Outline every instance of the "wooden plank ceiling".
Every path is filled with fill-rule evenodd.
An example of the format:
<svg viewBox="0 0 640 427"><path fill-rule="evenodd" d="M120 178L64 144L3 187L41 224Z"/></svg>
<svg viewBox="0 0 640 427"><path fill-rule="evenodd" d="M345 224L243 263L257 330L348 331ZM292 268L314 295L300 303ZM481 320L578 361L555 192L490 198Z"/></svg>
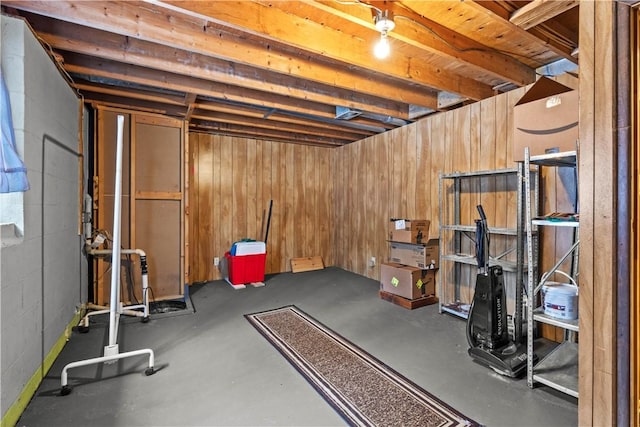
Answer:
<svg viewBox="0 0 640 427"><path fill-rule="evenodd" d="M86 102L160 113L189 120L190 130L295 143L337 147L403 125L424 116L472 102L533 82L543 66L562 60L578 65L578 1L535 0L531 1L353 1L339 0L317 1L20 1L2 0L2 13L24 18L64 70ZM395 28L388 33L391 54L383 61L373 56L373 47L381 36L374 23L382 13L394 18Z"/></svg>

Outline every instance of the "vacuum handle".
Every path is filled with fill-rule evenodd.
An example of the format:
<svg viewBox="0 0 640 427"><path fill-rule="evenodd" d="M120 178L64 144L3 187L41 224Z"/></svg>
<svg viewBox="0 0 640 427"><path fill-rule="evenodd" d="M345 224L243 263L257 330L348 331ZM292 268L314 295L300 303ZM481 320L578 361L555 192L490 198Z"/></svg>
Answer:
<svg viewBox="0 0 640 427"><path fill-rule="evenodd" d="M485 213L482 205L477 205L477 209L479 213L481 219L486 225L487 221L486 215Z"/></svg>
<svg viewBox="0 0 640 427"><path fill-rule="evenodd" d="M476 205L481 219L476 221L476 254L478 263L478 267L483 274L488 274L489 260L489 247L488 228L486 216L482 205Z"/></svg>

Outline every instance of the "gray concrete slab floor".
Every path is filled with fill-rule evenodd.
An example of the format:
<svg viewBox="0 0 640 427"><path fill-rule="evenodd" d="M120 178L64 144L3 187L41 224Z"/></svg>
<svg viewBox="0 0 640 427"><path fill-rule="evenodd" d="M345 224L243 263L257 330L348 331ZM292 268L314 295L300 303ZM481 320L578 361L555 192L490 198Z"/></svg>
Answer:
<svg viewBox="0 0 640 427"><path fill-rule="evenodd" d="M577 426L577 400L541 385L531 390L524 379L507 378L473 362L468 355L464 321L438 312L437 304L413 310L409 310L378 298L379 282L337 268L301 273L285 273L267 277L266 286L236 290L222 280L190 287L193 310L152 316L150 322L144 324L137 318L123 316L118 337L120 352L148 348L154 350L157 373L150 376L143 375L148 359L142 355L112 363L69 369L70 396L59 396L61 371L68 362L101 356L108 341L108 316L95 316L87 334L74 333L19 420L18 426L337 426L346 423L286 360L251 326L242 315L293 304L467 416L487 426Z"/></svg>

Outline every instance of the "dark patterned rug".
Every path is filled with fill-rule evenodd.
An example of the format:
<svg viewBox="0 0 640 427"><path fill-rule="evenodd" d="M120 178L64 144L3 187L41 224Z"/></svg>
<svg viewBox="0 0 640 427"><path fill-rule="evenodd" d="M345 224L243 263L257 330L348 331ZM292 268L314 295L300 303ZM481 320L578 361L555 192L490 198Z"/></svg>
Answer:
<svg viewBox="0 0 640 427"><path fill-rule="evenodd" d="M480 426L460 413L347 340L323 325L294 306L245 315L249 322L297 369L349 424L360 426Z"/></svg>

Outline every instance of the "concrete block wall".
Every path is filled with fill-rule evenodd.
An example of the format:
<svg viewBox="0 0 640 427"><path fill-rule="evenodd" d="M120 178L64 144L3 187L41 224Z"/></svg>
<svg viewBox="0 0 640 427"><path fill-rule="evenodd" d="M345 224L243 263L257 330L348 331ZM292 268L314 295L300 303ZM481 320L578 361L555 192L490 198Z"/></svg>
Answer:
<svg viewBox="0 0 640 427"><path fill-rule="evenodd" d="M45 358L64 333L67 326L73 318L80 303L86 302L88 289L87 261L82 252L82 237L79 233L79 208L80 186L78 147L80 114L78 97L62 76L44 49L22 20L0 16L2 30L1 61L4 78L9 89L13 119L18 148L28 170L28 177L31 189L22 194L23 222L22 235L13 244L0 248L0 336L1 344L0 363L1 387L0 404L3 420L34 375L45 375L41 370Z"/></svg>

